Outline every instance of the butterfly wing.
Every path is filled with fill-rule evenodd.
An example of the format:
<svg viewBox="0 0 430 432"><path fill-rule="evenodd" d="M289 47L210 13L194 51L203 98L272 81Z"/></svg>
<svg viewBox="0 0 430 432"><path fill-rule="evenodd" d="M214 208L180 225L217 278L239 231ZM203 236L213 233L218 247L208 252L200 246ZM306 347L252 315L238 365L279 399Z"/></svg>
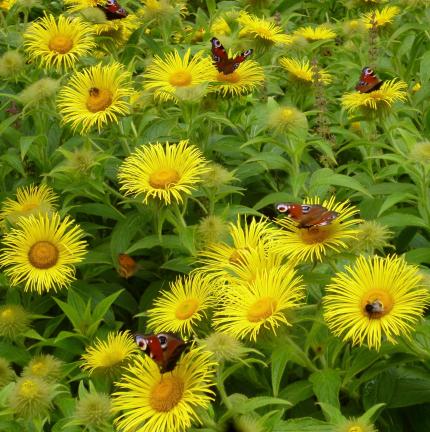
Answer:
<svg viewBox="0 0 430 432"><path fill-rule="evenodd" d="M243 52L239 55L233 58L229 58L227 53L225 49L221 43L217 38L213 37L211 40L212 46L212 52L214 64L219 72L221 72L226 75L233 73L246 58L252 54L253 50L249 49Z"/></svg>
<svg viewBox="0 0 430 432"><path fill-rule="evenodd" d="M119 267L118 272L120 276L126 279L127 279L132 276L136 273L138 269L138 265L134 259L130 256L127 254L119 254L118 257L118 261Z"/></svg>
<svg viewBox="0 0 430 432"><path fill-rule="evenodd" d="M285 214L296 222L297 222L299 228L308 228L316 226L324 226L329 224L338 216L337 212L327 210L326 208L321 205L317 204L312 205L308 204L286 203L279 203L276 207L279 212Z"/></svg>
<svg viewBox="0 0 430 432"><path fill-rule="evenodd" d="M355 88L355 89L361 93L369 93L373 91L377 90L383 85L383 81L379 79L371 68L366 67L361 71L360 79L358 83Z"/></svg>
<svg viewBox="0 0 430 432"><path fill-rule="evenodd" d="M107 0L106 4L104 5L99 5L98 3L97 7L98 7L104 11L107 20L113 20L125 18L128 14L128 12L123 8L122 8L116 0Z"/></svg>
<svg viewBox="0 0 430 432"><path fill-rule="evenodd" d="M214 36L211 40L212 48L212 56L214 64L219 72L223 72L225 65L228 60L228 55L225 49L219 40L215 37Z"/></svg>
<svg viewBox="0 0 430 432"><path fill-rule="evenodd" d="M157 334L147 335L135 334L135 340L140 349L158 364L162 371L163 372L167 372L174 369L183 351L187 348L189 344L173 334L167 333L161 333Z"/></svg>

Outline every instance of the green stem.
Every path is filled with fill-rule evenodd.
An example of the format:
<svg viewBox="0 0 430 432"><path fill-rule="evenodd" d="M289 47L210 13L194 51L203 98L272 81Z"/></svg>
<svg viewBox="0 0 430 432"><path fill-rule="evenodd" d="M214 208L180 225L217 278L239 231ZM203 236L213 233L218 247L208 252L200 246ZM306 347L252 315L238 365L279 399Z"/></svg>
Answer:
<svg viewBox="0 0 430 432"><path fill-rule="evenodd" d="M229 411L232 410L233 406L227 395L222 377L222 372L223 366L224 365L220 364L217 371L216 382L216 383L220 397L222 402Z"/></svg>

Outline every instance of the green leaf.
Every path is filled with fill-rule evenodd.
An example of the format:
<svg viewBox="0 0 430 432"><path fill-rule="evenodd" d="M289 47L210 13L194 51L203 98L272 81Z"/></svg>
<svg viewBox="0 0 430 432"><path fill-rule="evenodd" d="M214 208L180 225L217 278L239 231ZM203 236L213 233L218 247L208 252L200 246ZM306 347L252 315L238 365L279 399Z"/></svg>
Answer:
<svg viewBox="0 0 430 432"><path fill-rule="evenodd" d="M274 397L262 396L258 396L260 397L255 397L236 403L234 409L238 412L244 414L269 405L278 405L291 406L291 402L287 401L287 400Z"/></svg>
<svg viewBox="0 0 430 432"><path fill-rule="evenodd" d="M271 194L266 195L253 206L254 209L258 210L265 207L269 205L273 205L277 203L284 202L292 201L294 197L293 196L292 194L284 192L276 192L274 193L269 193Z"/></svg>
<svg viewBox="0 0 430 432"><path fill-rule="evenodd" d="M283 388L279 395L281 397L288 397L288 400L294 405L298 404L298 403L310 398L314 395L312 383L307 380L300 380L292 383Z"/></svg>
<svg viewBox="0 0 430 432"><path fill-rule="evenodd" d="M427 224L419 217L408 213L407 213L394 212L378 218L378 222L382 224L387 226L398 227L402 227L415 226L428 228Z"/></svg>
<svg viewBox="0 0 430 432"><path fill-rule="evenodd" d="M123 290L120 290L105 298L98 303L94 309L92 315L93 319L97 320L101 320L104 316L110 307L115 301L119 296Z"/></svg>
<svg viewBox="0 0 430 432"><path fill-rule="evenodd" d="M339 372L335 370L331 369L325 369L312 373L309 378L310 381L313 385L313 389L316 396L319 402L326 403L331 405L336 408L340 408L339 401L339 392L341 385L341 380Z"/></svg>
<svg viewBox="0 0 430 432"><path fill-rule="evenodd" d="M420 65L420 77L422 82L425 83L429 81L430 79L430 51L426 51L421 58Z"/></svg>
<svg viewBox="0 0 430 432"><path fill-rule="evenodd" d="M272 432L333 432L333 426L324 422L311 418L302 418L298 419L293 419L286 421L281 421L274 426Z"/></svg>
<svg viewBox="0 0 430 432"><path fill-rule="evenodd" d="M430 263L430 248L416 248L416 249L406 252L405 255L406 261L412 264L417 264Z"/></svg>
<svg viewBox="0 0 430 432"><path fill-rule="evenodd" d="M343 417L341 412L340 409L329 404L320 402L319 404L327 421L333 424L340 424L344 421L344 417Z"/></svg>
<svg viewBox="0 0 430 432"><path fill-rule="evenodd" d="M380 208L377 216L380 217L384 212L392 207L396 204L400 202L404 202L410 199L414 199L414 196L408 193L400 192L396 193L394 193L388 196L387 197L382 204Z"/></svg>
<svg viewBox="0 0 430 432"><path fill-rule="evenodd" d="M385 403L381 403L373 406L366 411L359 419L365 422L369 423L373 423L377 418L380 413L380 411L384 408L386 404Z"/></svg>
<svg viewBox="0 0 430 432"><path fill-rule="evenodd" d="M271 373L273 393L274 397L278 396L280 384L288 361L290 358L287 345L283 345L277 349L272 352L271 361Z"/></svg>
<svg viewBox="0 0 430 432"><path fill-rule="evenodd" d="M88 203L86 204L80 204L74 208L75 213L82 213L84 214L100 216L107 219L111 219L119 221L124 219L124 217L115 207L100 203Z"/></svg>

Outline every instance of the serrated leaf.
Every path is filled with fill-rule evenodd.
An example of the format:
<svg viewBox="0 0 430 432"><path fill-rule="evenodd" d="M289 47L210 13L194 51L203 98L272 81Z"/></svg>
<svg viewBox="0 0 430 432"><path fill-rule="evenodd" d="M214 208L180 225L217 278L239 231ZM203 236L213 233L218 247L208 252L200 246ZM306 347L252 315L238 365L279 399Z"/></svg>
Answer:
<svg viewBox="0 0 430 432"><path fill-rule="evenodd" d="M339 372L335 370L331 369L325 369L312 373L309 378L310 381L313 385L313 389L316 396L319 402L326 403L331 405L336 408L340 408L339 401L339 392L341 385L341 380Z"/></svg>

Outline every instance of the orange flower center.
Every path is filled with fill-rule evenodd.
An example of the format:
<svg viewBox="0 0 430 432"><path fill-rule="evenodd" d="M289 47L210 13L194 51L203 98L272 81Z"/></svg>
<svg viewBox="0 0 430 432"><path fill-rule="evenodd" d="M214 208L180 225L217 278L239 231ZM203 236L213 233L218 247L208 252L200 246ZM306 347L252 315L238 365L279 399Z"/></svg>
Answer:
<svg viewBox="0 0 430 432"><path fill-rule="evenodd" d="M318 227L304 228L300 229L299 234L303 242L307 244L323 243L326 240L331 237L332 234L330 226L326 226L322 227Z"/></svg>
<svg viewBox="0 0 430 432"><path fill-rule="evenodd" d="M151 174L149 179L149 183L153 188L158 189L167 189L169 186L174 185L180 180L180 176L178 172L174 169L170 168L160 169L156 171Z"/></svg>
<svg viewBox="0 0 430 432"><path fill-rule="evenodd" d="M177 87L182 87L189 86L192 82L192 77L191 73L185 70L181 71L178 71L171 75L169 81L172 86Z"/></svg>
<svg viewBox="0 0 430 432"><path fill-rule="evenodd" d="M389 313L392 309L394 305L392 298L388 292L384 290L375 290L368 292L366 296L362 298L361 307L363 314L367 317L371 319L378 319Z"/></svg>
<svg viewBox="0 0 430 432"><path fill-rule="evenodd" d="M226 82L234 84L240 82L240 76L235 70L234 72L226 75L220 71L217 76L217 81L224 82Z"/></svg>
<svg viewBox="0 0 430 432"><path fill-rule="evenodd" d="M92 87L89 91L89 95L86 102L86 106L89 111L93 113L100 112L98 111L103 111L107 108L112 104L112 94L110 90L104 89L100 89L96 87Z"/></svg>
<svg viewBox="0 0 430 432"><path fill-rule="evenodd" d="M249 308L247 316L248 321L253 322L258 322L266 319L272 315L276 308L278 302L274 298L270 297L263 297L253 304Z"/></svg>
<svg viewBox="0 0 430 432"><path fill-rule="evenodd" d="M62 54L68 53L73 47L73 40L70 38L63 35L57 35L53 37L52 37L48 45L50 50Z"/></svg>
<svg viewBox="0 0 430 432"><path fill-rule="evenodd" d="M28 254L28 258L31 264L35 267L39 269L47 269L53 267L57 263L59 256L59 252L56 246L50 242L46 241L39 241L32 245Z"/></svg>
<svg viewBox="0 0 430 432"><path fill-rule="evenodd" d="M195 299L192 298L185 300L178 305L175 311L175 317L180 320L185 320L189 318L198 310L199 304L199 302Z"/></svg>
<svg viewBox="0 0 430 432"><path fill-rule="evenodd" d="M38 207L38 203L34 203L28 202L24 204L23 203L21 211L24 212L28 212Z"/></svg>
<svg viewBox="0 0 430 432"><path fill-rule="evenodd" d="M175 376L169 376L163 375L161 381L154 385L151 391L150 400L150 404L153 409L159 412L168 412L177 405L180 401L183 395L184 391L184 383L179 377Z"/></svg>

